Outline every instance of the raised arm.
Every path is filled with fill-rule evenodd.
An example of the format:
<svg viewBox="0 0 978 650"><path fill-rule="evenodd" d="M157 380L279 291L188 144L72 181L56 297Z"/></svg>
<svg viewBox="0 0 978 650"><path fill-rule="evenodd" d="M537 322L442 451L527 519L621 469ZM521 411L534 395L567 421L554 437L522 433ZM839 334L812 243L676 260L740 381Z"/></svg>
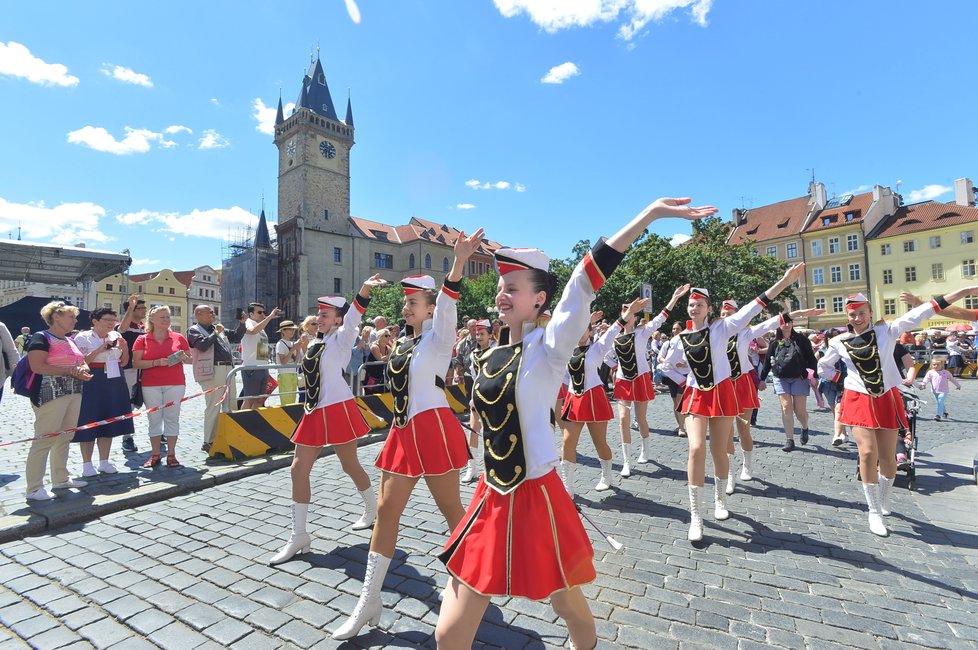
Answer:
<svg viewBox="0 0 978 650"><path fill-rule="evenodd" d="M708 217L716 213L718 209L712 206L694 207L689 206L691 198L659 198L648 206L621 229L611 237L607 239L607 245L620 253L624 253L654 220L672 217L690 220L695 220Z"/></svg>
<svg viewBox="0 0 978 650"><path fill-rule="evenodd" d="M352 356L353 347L356 343L360 333L359 328L364 314L369 304L372 288L384 286L388 283L377 273L364 281L343 319L341 326L337 330L337 341L343 349L348 351L350 356ZM348 357L345 363L350 363Z"/></svg>
<svg viewBox="0 0 978 650"><path fill-rule="evenodd" d="M787 269L781 279L756 298L743 306L734 314L717 322L717 327L721 336L729 338L744 328L763 309L790 285L798 279L804 272L804 263L800 263Z"/></svg>
<svg viewBox="0 0 978 650"><path fill-rule="evenodd" d="M432 319L432 337L437 341L438 345L454 346L456 340L457 308L461 280L468 260L471 256L482 244L484 230L480 228L470 236L461 231L455 242L453 264L436 299L436 304Z"/></svg>
<svg viewBox="0 0 978 650"><path fill-rule="evenodd" d="M978 310L966 308L950 304L941 311L941 315L950 319L966 321L974 321L978 320ZM912 308L924 303L923 299L908 291L904 291L900 293L900 300L907 304ZM957 298L952 301L949 294L944 297L948 303L954 302Z"/></svg>

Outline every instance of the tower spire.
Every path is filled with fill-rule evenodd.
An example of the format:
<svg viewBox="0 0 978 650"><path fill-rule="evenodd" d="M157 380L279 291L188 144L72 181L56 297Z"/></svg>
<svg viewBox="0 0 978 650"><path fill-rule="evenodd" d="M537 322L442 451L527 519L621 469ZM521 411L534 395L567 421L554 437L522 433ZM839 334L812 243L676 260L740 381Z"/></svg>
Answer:
<svg viewBox="0 0 978 650"><path fill-rule="evenodd" d="M349 88L348 91L348 102L346 112L346 116L344 121L347 126L354 127L353 115L352 108L351 98Z"/></svg>
<svg viewBox="0 0 978 650"><path fill-rule="evenodd" d="M275 125L278 126L284 122L284 116L282 100L281 91L280 87L280 93L278 103Z"/></svg>

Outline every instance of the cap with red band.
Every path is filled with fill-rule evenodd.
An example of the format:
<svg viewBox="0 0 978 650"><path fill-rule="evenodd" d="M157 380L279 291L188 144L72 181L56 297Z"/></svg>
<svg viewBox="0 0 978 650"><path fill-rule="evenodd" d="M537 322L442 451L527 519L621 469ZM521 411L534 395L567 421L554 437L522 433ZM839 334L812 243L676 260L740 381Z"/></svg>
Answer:
<svg viewBox="0 0 978 650"><path fill-rule="evenodd" d="M482 329L487 331L491 329L491 324L489 320L484 319L476 322L474 326L476 330Z"/></svg>
<svg viewBox="0 0 978 650"><path fill-rule="evenodd" d="M428 275L414 275L402 279L401 282L403 288L403 292L405 296L425 290L435 290L436 286L433 278Z"/></svg>
<svg viewBox="0 0 978 650"><path fill-rule="evenodd" d="M856 309L864 305L868 304L869 300L862 292L851 295L846 298L845 305L846 310Z"/></svg>
<svg viewBox="0 0 978 650"><path fill-rule="evenodd" d="M701 288L697 288L695 287L690 290L690 299L704 299L709 300L710 296L708 290Z"/></svg>
<svg viewBox="0 0 978 650"><path fill-rule="evenodd" d="M319 309L328 308L334 308L340 310L346 308L347 302L344 297L338 296L324 296L317 299Z"/></svg>
<svg viewBox="0 0 978 650"><path fill-rule="evenodd" d="M500 248L494 254L494 261L498 275L502 276L514 271L535 269L549 272L549 257L541 251L533 248Z"/></svg>
<svg viewBox="0 0 978 650"><path fill-rule="evenodd" d="M732 299L728 299L723 301L721 310L732 310L736 311L739 307L737 301Z"/></svg>

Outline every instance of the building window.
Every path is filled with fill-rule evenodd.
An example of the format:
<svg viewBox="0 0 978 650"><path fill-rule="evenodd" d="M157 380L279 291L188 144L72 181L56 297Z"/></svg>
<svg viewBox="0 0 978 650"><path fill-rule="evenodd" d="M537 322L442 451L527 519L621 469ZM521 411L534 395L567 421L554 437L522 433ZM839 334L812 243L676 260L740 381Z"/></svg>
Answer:
<svg viewBox="0 0 978 650"><path fill-rule="evenodd" d="M169 287L169 294L171 295L175 295L175 289L171 287L170 289Z"/></svg>
<svg viewBox="0 0 978 650"><path fill-rule="evenodd" d="M969 230L970 231L962 231L960 234L961 244L970 244L974 243L974 235L973 231Z"/></svg>
<svg viewBox="0 0 978 650"><path fill-rule="evenodd" d="M905 280L908 282L915 282L917 278L916 273L916 269L914 265L909 267L905 267Z"/></svg>
<svg viewBox="0 0 978 650"><path fill-rule="evenodd" d="M978 309L978 297L970 296L965 298L965 308L970 309Z"/></svg>
<svg viewBox="0 0 978 650"><path fill-rule="evenodd" d="M823 254L822 249L822 240L812 240L811 243L811 252L812 256L820 256Z"/></svg>
<svg viewBox="0 0 978 650"><path fill-rule="evenodd" d="M849 277L852 282L861 280L861 269L860 264L856 263L848 264Z"/></svg>
<svg viewBox="0 0 978 650"><path fill-rule="evenodd" d="M160 294L164 294L163 287L156 287L158 288L158 293Z"/></svg>
<svg viewBox="0 0 978 650"><path fill-rule="evenodd" d="M891 250L891 245L889 244L881 244L881 255L890 255L892 251Z"/></svg>
<svg viewBox="0 0 978 650"><path fill-rule="evenodd" d="M797 243L788 243L786 246L786 254L787 258L796 258L798 255L798 247Z"/></svg>
<svg viewBox="0 0 978 650"><path fill-rule="evenodd" d="M857 234L848 234L847 237L847 251L859 251L859 239Z"/></svg>
<svg viewBox="0 0 978 650"><path fill-rule="evenodd" d="M814 285L820 285L824 284L824 268L815 268L812 272L812 279Z"/></svg>
<svg viewBox="0 0 978 650"><path fill-rule="evenodd" d="M172 306L171 309L172 315L176 317L180 317L181 315L181 307L179 306Z"/></svg>
<svg viewBox="0 0 978 650"><path fill-rule="evenodd" d="M329 217L329 211L328 209L324 209L324 220L327 221L328 221Z"/></svg>
<svg viewBox="0 0 978 650"><path fill-rule="evenodd" d="M842 281L842 277L841 266L834 266L830 268L830 278L832 283L838 283Z"/></svg>
<svg viewBox="0 0 978 650"><path fill-rule="evenodd" d="M342 282L341 278L334 277L333 287L334 286L333 290L334 294L338 295L342 295Z"/></svg>
<svg viewBox="0 0 978 650"><path fill-rule="evenodd" d="M962 260L962 277L966 278L969 277L974 277L976 274L976 263L975 259Z"/></svg>
<svg viewBox="0 0 978 650"><path fill-rule="evenodd" d="M883 316L892 316L896 314L896 299L883 299Z"/></svg>
<svg viewBox="0 0 978 650"><path fill-rule="evenodd" d="M943 266L943 263L933 263L932 266L932 280L939 280L944 281L945 277Z"/></svg>
<svg viewBox="0 0 978 650"><path fill-rule="evenodd" d="M448 273L450 270L450 264L449 260L446 256L443 260L443 272Z"/></svg>
<svg viewBox="0 0 978 650"><path fill-rule="evenodd" d="M374 267L377 268L393 269L393 255L375 252L374 257Z"/></svg>
<svg viewBox="0 0 978 650"><path fill-rule="evenodd" d="M768 246L766 249L766 255L770 257L776 257L777 255L777 247L775 246Z"/></svg>
<svg viewBox="0 0 978 650"><path fill-rule="evenodd" d="M905 253L914 252L916 251L916 240L908 240L903 242L903 250Z"/></svg>
<svg viewBox="0 0 978 650"><path fill-rule="evenodd" d="M888 285L893 284L893 273L891 269L884 269L882 274L883 276L883 284Z"/></svg>
<svg viewBox="0 0 978 650"><path fill-rule="evenodd" d="M333 247L333 255L334 263L338 264L342 263L342 248L338 247Z"/></svg>
<svg viewBox="0 0 978 650"><path fill-rule="evenodd" d="M846 222L850 222L854 220L856 216L856 212L853 211L844 213L844 217Z"/></svg>
<svg viewBox="0 0 978 650"><path fill-rule="evenodd" d="M929 237L929 245L931 249L940 248L941 246L941 236L938 235Z"/></svg>
<svg viewBox="0 0 978 650"><path fill-rule="evenodd" d="M826 300L824 297L815 298L814 304L816 309L820 309L824 310L826 307Z"/></svg>
<svg viewBox="0 0 978 650"><path fill-rule="evenodd" d="M753 248L750 252L751 255L757 257L755 256L760 256L759 250L757 248Z"/></svg>
<svg viewBox="0 0 978 650"><path fill-rule="evenodd" d="M476 264L474 260L469 260L469 275L475 275Z"/></svg>
<svg viewBox="0 0 978 650"><path fill-rule="evenodd" d="M414 255L412 252L409 257L409 266L410 270L415 268L416 260Z"/></svg>
<svg viewBox="0 0 978 650"><path fill-rule="evenodd" d="M426 269L430 269L432 268L431 263L432 265L430 254L426 254L424 264Z"/></svg>
<svg viewBox="0 0 978 650"><path fill-rule="evenodd" d="M112 292L113 290L113 284L108 284L107 282L105 290L108 292Z"/></svg>
<svg viewBox="0 0 978 650"><path fill-rule="evenodd" d="M840 241L838 237L829 238L828 242L829 250L829 254L836 254L840 252Z"/></svg>
<svg viewBox="0 0 978 650"><path fill-rule="evenodd" d="M832 311L835 313L841 313L843 310L843 298L838 296L832 298Z"/></svg>

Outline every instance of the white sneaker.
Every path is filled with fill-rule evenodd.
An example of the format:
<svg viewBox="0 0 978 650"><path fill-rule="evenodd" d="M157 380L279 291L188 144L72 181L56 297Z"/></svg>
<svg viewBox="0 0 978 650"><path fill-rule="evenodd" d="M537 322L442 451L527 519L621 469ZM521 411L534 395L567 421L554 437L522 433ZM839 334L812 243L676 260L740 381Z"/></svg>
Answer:
<svg viewBox="0 0 978 650"><path fill-rule="evenodd" d="M115 465L109 461L100 461L98 467L98 472L108 474L115 474L119 471Z"/></svg>
<svg viewBox="0 0 978 650"><path fill-rule="evenodd" d="M31 501L44 501L53 499L57 496L54 493L42 487L34 492L26 496L26 500Z"/></svg>
<svg viewBox="0 0 978 650"><path fill-rule="evenodd" d="M83 477L93 477L98 475L98 472L95 468L92 463L84 463L83 466L82 473L81 473Z"/></svg>
<svg viewBox="0 0 978 650"><path fill-rule="evenodd" d="M62 483L53 484L51 489L57 489L80 488L87 486L89 484L85 481L77 479L69 478L68 480Z"/></svg>

